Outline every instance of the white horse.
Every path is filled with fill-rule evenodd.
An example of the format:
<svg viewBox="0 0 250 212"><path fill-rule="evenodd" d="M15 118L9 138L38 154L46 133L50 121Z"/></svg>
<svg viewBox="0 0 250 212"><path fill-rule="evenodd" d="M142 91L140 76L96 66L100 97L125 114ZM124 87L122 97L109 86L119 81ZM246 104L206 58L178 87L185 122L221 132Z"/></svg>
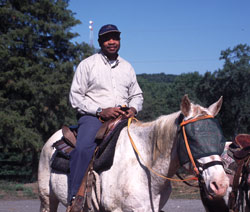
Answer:
<svg viewBox="0 0 250 212"><path fill-rule="evenodd" d="M151 211L156 212L161 210L167 201L171 192L171 186L170 181L158 176L150 171L151 168L160 174L168 177L172 177L180 166L177 151L177 146L178 134L180 134L178 120L182 113L184 116L184 120L189 120L200 116L209 115L216 116L220 109L222 102L222 98L207 108L191 103L186 94L181 101L181 111L160 117L154 121L145 123L139 122L133 122L129 129L130 134L134 141L139 152L140 158L131 145L126 126L120 133L117 143L112 167L108 170L100 173L101 195L99 202L100 209L94 211L133 212L131 211L142 212L147 212ZM53 144L62 137L62 132L60 129L50 138L44 146L40 156L38 176L39 194L41 202L40 212L56 212L60 201L63 205L67 206L68 188L68 175L52 171L50 165L54 153ZM222 198L226 192L229 184L229 181L221 165L216 164L204 170L202 174L208 194L211 198ZM213 155L196 159L199 163L204 164L215 160L220 161L219 155Z"/></svg>

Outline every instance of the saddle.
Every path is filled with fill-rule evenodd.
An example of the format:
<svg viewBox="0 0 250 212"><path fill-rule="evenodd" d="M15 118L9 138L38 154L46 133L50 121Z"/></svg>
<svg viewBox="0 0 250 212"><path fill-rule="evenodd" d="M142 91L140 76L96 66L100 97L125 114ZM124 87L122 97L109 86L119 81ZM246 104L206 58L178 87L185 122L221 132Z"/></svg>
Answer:
<svg viewBox="0 0 250 212"><path fill-rule="evenodd" d="M114 130L114 129L120 122L123 118L124 117L120 116L115 119L110 120L103 122L102 126L100 128L97 133L95 138L98 140L103 140L110 132ZM65 125L62 128L62 133L66 143L73 147L75 147L76 143L77 129L76 127L71 127L71 128Z"/></svg>
<svg viewBox="0 0 250 212"><path fill-rule="evenodd" d="M230 150L233 154L233 156L236 160L240 160L245 158L246 157L250 154L250 135L248 134L240 134L236 136L234 142L230 146Z"/></svg>
<svg viewBox="0 0 250 212"><path fill-rule="evenodd" d="M52 169L53 169L57 171L65 173L69 173L69 156L71 151L75 148L76 144L77 131L78 127L77 126L73 126L69 127L65 125L62 127L62 131L63 137L59 140L54 143L53 146L56 150L56 152L51 165ZM95 138L97 139L100 147L101 145L101 152L103 153L105 148L106 148L108 140L110 140L110 135L114 133L119 133L115 131L119 131L126 125L120 123L127 123L127 119L126 119L122 116L120 116L115 119L109 120L103 123L102 125L98 131ZM101 155L99 150L98 155L99 159ZM120 125L123 125L117 130L116 128ZM105 141L105 147L104 144L101 144ZM98 165L97 169L101 166L99 165Z"/></svg>
<svg viewBox="0 0 250 212"><path fill-rule="evenodd" d="M230 180L230 185L234 184L233 183L233 179L235 174L236 173L239 161L244 160L250 155L250 135L246 134L240 134L236 136L231 144L226 148L225 149L221 156L225 171L227 174Z"/></svg>
<svg viewBox="0 0 250 212"><path fill-rule="evenodd" d="M234 164L232 171L233 175L228 175L230 179L230 183L232 186L232 190L229 195L229 199L228 204L230 211L239 211L235 209L240 205L237 205L237 201L236 200L238 195L240 199L241 198L242 194L237 194L239 189L239 193L244 192L244 189L248 189L249 183L250 185L249 176L249 170L250 146L250 135L248 134L240 134L235 137L235 138L233 142L229 147L228 152L228 154L233 160L232 164ZM247 186L243 188L243 187L239 188L239 186Z"/></svg>

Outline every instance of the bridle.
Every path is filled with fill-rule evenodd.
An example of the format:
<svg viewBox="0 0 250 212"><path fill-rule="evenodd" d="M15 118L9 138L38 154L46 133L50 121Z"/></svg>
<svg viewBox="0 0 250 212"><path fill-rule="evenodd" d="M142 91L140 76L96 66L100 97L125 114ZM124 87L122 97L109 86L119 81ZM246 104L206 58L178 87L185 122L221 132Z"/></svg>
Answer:
<svg viewBox="0 0 250 212"><path fill-rule="evenodd" d="M186 148L188 153L189 158L192 164L195 174L198 179L200 189L204 191L207 195L208 193L207 189L205 183L205 182L202 175L203 171L207 169L212 166L217 165L223 165L222 161L213 161L203 164L194 159L192 154L190 148L186 134L185 127L185 125L201 120L206 119L214 118L214 117L210 115L206 115L204 116L200 116L196 118L187 120L183 120L180 126L182 129L184 139Z"/></svg>
<svg viewBox="0 0 250 212"><path fill-rule="evenodd" d="M204 116L200 116L196 118L187 120L183 120L180 125L182 129L184 139L189 158L192 164L195 173L195 177L190 178L186 179L177 179L169 178L160 174L155 171L149 166L145 164L145 168L146 167L152 172L158 176L165 179L173 181L181 181L183 182L193 180L198 180L200 188L200 189L204 190L204 192L208 193L202 174L204 170L205 170L212 166L217 165L223 165L222 161L213 161L203 164L194 159L192 154L190 148L186 134L185 128L185 124L186 125L190 123L205 119L214 118L214 117L210 115L206 115ZM134 150L142 161L144 162L144 161L139 152L129 132L129 127L133 119L137 121L138 120L133 117L128 119L128 124L128 128L127 128L130 141Z"/></svg>

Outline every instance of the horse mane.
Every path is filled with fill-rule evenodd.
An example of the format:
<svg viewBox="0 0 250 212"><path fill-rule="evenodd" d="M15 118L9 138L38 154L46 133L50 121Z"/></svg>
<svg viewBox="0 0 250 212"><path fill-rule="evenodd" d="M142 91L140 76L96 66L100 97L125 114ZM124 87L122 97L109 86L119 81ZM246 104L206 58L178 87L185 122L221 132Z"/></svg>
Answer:
<svg viewBox="0 0 250 212"><path fill-rule="evenodd" d="M171 153L172 146L177 137L178 124L181 123L179 119L183 119L183 116L180 111L170 114L166 115L163 115L159 117L155 120L150 122L141 122L137 123L137 126L146 127L147 127L151 126L152 130L151 137L152 135L151 141L152 139L152 163L160 156L168 154L170 155Z"/></svg>
<svg viewBox="0 0 250 212"><path fill-rule="evenodd" d="M180 118L181 112L179 111L168 115L160 116L155 122L154 138L153 155L153 161L154 161L161 155L165 154L169 154L170 156L171 152L172 146L177 137L177 133L179 121L179 116Z"/></svg>
<svg viewBox="0 0 250 212"><path fill-rule="evenodd" d="M150 139L152 142L152 146L151 150L152 152L152 156L151 160L152 164L153 165L157 158L171 154L172 148L177 139L179 125L184 118L184 116L181 111L178 111L167 115L163 115L159 117L155 120L150 122L140 122L136 124L136 125L141 127L150 129L151 133L150 134ZM208 109L203 107L198 104L194 104L192 101L189 115L187 118L195 117L201 115L208 115L209 113Z"/></svg>

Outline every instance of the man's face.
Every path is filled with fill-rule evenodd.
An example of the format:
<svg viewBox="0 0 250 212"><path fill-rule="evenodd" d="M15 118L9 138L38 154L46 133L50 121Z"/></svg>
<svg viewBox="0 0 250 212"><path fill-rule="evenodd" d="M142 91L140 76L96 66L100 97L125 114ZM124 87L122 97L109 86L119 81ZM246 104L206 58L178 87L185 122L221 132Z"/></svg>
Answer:
<svg viewBox="0 0 250 212"><path fill-rule="evenodd" d="M103 52L107 57L111 57L112 60L112 57L116 56L120 48L120 37L119 33L114 32L113 34L112 32L101 36L99 43Z"/></svg>

